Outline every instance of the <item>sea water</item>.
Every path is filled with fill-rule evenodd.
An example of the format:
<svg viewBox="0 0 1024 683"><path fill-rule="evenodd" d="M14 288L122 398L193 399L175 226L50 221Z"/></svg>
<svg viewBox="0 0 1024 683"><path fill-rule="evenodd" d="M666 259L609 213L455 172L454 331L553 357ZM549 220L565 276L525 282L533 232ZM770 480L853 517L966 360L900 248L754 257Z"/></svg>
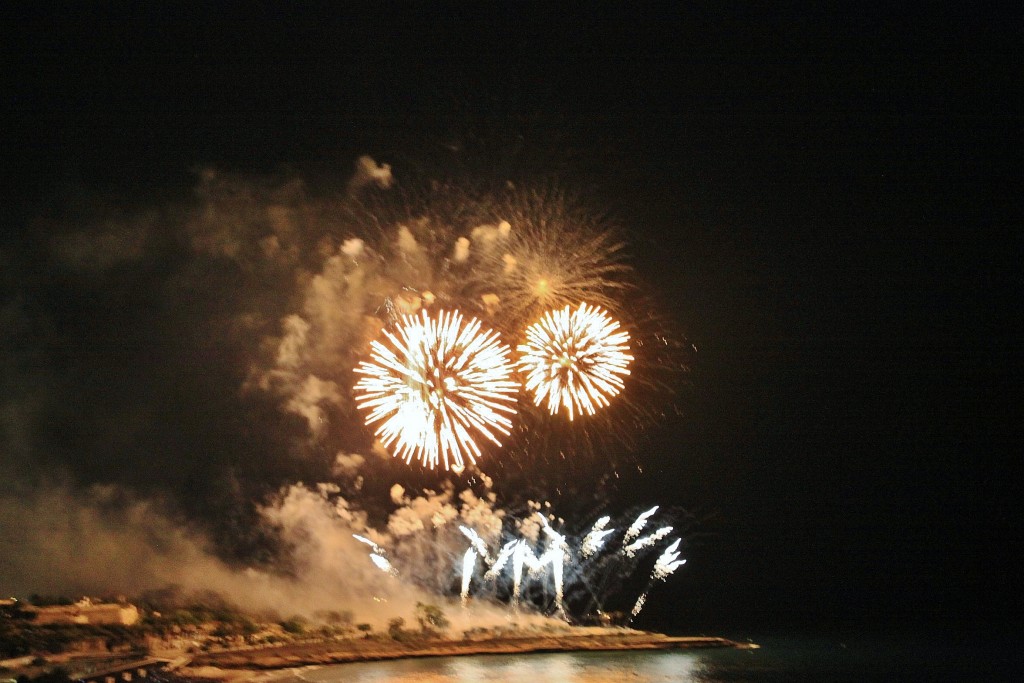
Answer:
<svg viewBox="0 0 1024 683"><path fill-rule="evenodd" d="M575 652L537 654L436 657L303 668L274 676L274 683L466 683L478 681L501 681L531 683L613 683L694 682L708 683L818 681L829 683L876 681L1024 681L1024 669L1016 638L1008 638L1006 632L987 633L932 629L925 631L896 631L884 633L851 633L808 635L761 635L758 649L744 650L726 648L666 651Z"/></svg>

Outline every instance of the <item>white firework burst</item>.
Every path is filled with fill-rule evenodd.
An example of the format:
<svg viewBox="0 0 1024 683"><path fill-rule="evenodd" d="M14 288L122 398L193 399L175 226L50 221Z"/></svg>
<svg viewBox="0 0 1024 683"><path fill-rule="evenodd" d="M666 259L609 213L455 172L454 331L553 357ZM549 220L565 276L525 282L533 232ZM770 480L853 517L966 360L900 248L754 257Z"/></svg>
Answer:
<svg viewBox="0 0 1024 683"><path fill-rule="evenodd" d="M509 347L500 341L496 332L482 328L478 319L464 320L459 311L441 312L432 318L424 309L419 317L404 315L395 332L383 331L389 344L373 341L370 361L361 362L354 372L362 376L355 385L356 405L366 412L366 425L377 424L376 433L381 442L408 463L414 458L433 469L441 461L445 468L459 472L482 455L476 439L483 438L499 446L498 434L509 435L518 385L513 381Z"/></svg>
<svg viewBox="0 0 1024 683"><path fill-rule="evenodd" d="M629 336L609 314L599 307L582 303L574 309L569 306L549 312L526 330L526 342L518 347L520 358L518 366L526 375L525 386L538 407L545 404L550 414L555 414L564 409L571 421L579 413L592 415L601 407L608 406L610 398L618 394L624 386L623 377L630 374L628 367L633 358L628 352Z"/></svg>

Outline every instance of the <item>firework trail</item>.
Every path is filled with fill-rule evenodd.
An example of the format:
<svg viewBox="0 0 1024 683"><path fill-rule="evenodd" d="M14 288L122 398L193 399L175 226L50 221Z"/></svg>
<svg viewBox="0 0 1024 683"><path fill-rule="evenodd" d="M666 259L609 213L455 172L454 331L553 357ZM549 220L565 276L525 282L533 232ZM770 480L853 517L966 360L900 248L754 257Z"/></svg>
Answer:
<svg viewBox="0 0 1024 683"><path fill-rule="evenodd" d="M370 558L371 562L382 571L392 575L396 575L397 571L386 557L384 549L371 540L363 536L356 534L352 534L353 538L361 543L369 546L373 549Z"/></svg>
<svg viewBox="0 0 1024 683"><path fill-rule="evenodd" d="M673 527L667 526L658 529L656 532L648 536L638 539L632 543L623 547L623 552L626 556L631 558L635 556L638 551L649 547L669 534L673 531Z"/></svg>
<svg viewBox="0 0 1024 683"><path fill-rule="evenodd" d="M374 553L380 554L384 552L382 548L377 544L371 540L365 537L358 534L352 534L353 538L358 541L362 543L371 547Z"/></svg>
<svg viewBox="0 0 1024 683"><path fill-rule="evenodd" d="M420 317L404 316L396 334L384 331L390 347L376 341L372 344L372 362L363 361L354 371L362 376L355 386L358 407L367 411L366 424L381 423L376 432L386 448L395 444L394 455L408 462L415 458L433 470L441 459L446 469L462 472L467 462L475 463L481 452L474 438L481 437L501 446L494 432L509 435L517 385L511 379L509 348L500 342L495 332L481 329L480 320L472 319L464 324L460 312L442 312L434 319L423 310Z"/></svg>
<svg viewBox="0 0 1024 683"><path fill-rule="evenodd" d="M485 579L492 580L498 576L503 568L515 552L522 540L514 540L508 542L502 547L493 563L485 575Z"/></svg>
<svg viewBox="0 0 1024 683"><path fill-rule="evenodd" d="M526 342L517 348L521 356L517 366L526 374L525 387L538 407L545 403L549 413L554 414L564 409L571 421L579 413L592 415L601 407L608 406L609 398L618 394L624 386L622 376L629 374L628 364L634 359L628 353L629 335L601 308L582 303L574 310L569 306L547 313L526 331Z"/></svg>
<svg viewBox="0 0 1024 683"><path fill-rule="evenodd" d="M592 529L585 537L582 544L581 549L582 556L586 558L599 551L603 546L606 537L614 532L614 529L604 529L610 521L610 516L602 516L595 524Z"/></svg>
<svg viewBox="0 0 1024 683"><path fill-rule="evenodd" d="M470 541L473 548L486 562L490 563L491 559L487 549L486 544L476 531L460 524L459 529Z"/></svg>
<svg viewBox="0 0 1024 683"><path fill-rule="evenodd" d="M526 541L522 539L511 541L503 546L494 562L485 575L486 579L495 579L507 563L511 562L513 582L511 600L514 609L518 610L525 568L532 575L542 572L546 566L551 566L556 589L556 608L561 615L565 612L562 604L563 586L563 563L566 550L563 537L552 530L548 534L552 539L551 547L539 557L534 555Z"/></svg>
<svg viewBox="0 0 1024 683"><path fill-rule="evenodd" d="M462 606L465 607L468 601L470 585L472 577L475 567L477 550L472 547L465 551L463 558L462 569L462 578L460 596Z"/></svg>
<svg viewBox="0 0 1024 683"><path fill-rule="evenodd" d="M492 562L486 544L476 531L461 524L458 529L471 541L471 547L464 552L462 567L462 580L460 596L463 607L467 604L472 577L475 567L477 554L487 563Z"/></svg>
<svg viewBox="0 0 1024 683"><path fill-rule="evenodd" d="M680 544L680 539L676 539L676 541L667 548L659 558L656 563L652 573L652 578L658 580L664 580L676 570L680 566L686 563L686 559L679 559L681 554L677 551Z"/></svg>
<svg viewBox="0 0 1024 683"><path fill-rule="evenodd" d="M650 517L654 515L660 507L655 506L640 514L633 523L627 530L623 538L622 544L624 549L631 541L637 538L645 526Z"/></svg>
<svg viewBox="0 0 1024 683"><path fill-rule="evenodd" d="M686 563L686 559L680 559L678 548L680 544L680 539L676 539L659 557L655 564L647 587L637 599L631 612L631 619L636 617L640 612L645 604L649 591L655 582L665 580L679 567Z"/></svg>
<svg viewBox="0 0 1024 683"><path fill-rule="evenodd" d="M382 571L386 573L393 574L397 573L389 561L384 557L373 553L370 557L371 561Z"/></svg>

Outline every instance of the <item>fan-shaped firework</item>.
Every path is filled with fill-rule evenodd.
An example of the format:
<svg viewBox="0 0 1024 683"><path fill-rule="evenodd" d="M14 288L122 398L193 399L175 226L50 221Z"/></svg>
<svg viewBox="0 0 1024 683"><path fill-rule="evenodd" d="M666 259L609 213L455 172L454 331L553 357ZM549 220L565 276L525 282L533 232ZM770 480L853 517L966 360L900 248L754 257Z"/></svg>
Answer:
<svg viewBox="0 0 1024 683"><path fill-rule="evenodd" d="M518 386L511 378L510 348L500 342L495 332L481 329L481 322L475 319L464 320L459 312L441 312L435 319L422 310L420 317L405 315L395 333L384 331L389 346L375 340L372 345L371 360L362 362L354 371L363 376L355 385L357 407L367 411L366 424L380 423L376 432L382 443L407 462L415 458L432 469L442 460L445 467L461 472L467 461L474 462L481 453L475 439L482 437L498 445L497 433L508 435Z"/></svg>
<svg viewBox="0 0 1024 683"><path fill-rule="evenodd" d="M526 342L517 348L521 355L519 366L526 374L525 386L537 406L545 404L551 415L565 409L571 421L577 413L594 414L598 408L608 405L610 397L617 395L624 387L623 376L629 374L628 366L632 359L628 352L629 335L603 309L583 303L574 310L569 306L547 313L526 331Z"/></svg>
<svg viewBox="0 0 1024 683"><path fill-rule="evenodd" d="M634 605L630 617L636 617L652 588L683 565L680 537L669 539L674 527L664 524L648 535L642 532L659 508L655 507L643 513L625 530L625 524L614 524L610 515L599 518L582 537L571 531L565 520L550 513L550 503L528 503L529 513L522 517L505 509L495 509L493 498L479 498L468 490L456 494L453 487L441 493L429 491L426 496L403 500L405 507L393 514L387 525L388 532L374 532L385 543L391 542L388 550L358 533L352 536L372 549L369 559L382 570L403 581L452 597L457 591L463 608L478 600L508 603L514 610L535 609L570 621L594 619L609 607ZM623 590L637 584L628 578L640 572L650 572L640 598L629 604ZM651 569L650 557L661 549Z"/></svg>

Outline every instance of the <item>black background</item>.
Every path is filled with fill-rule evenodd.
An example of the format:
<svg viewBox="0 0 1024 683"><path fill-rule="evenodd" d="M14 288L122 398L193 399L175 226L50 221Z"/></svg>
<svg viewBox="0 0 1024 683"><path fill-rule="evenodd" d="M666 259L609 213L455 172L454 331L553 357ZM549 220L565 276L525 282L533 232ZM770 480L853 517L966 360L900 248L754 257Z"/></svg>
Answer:
<svg viewBox="0 0 1024 683"><path fill-rule="evenodd" d="M105 8L5 7L2 106L6 191L14 226L69 183L141 199L191 184L190 168L204 162L239 171L267 172L286 164L346 174L358 153L392 162L400 177L403 154L429 140L455 139L472 129L500 150L519 141L570 161L600 202L613 206L627 225L635 265L700 350L682 416L658 427L644 446L644 472L626 476L623 497L680 504L704 519L685 568L651 598L644 624L681 626L795 620L1017 617L1021 606L1013 557L1020 546L1020 412L1021 102L1022 17L939 11L830 13L782 3L765 12L737 6L638 5L617 11L524 4L441 3L366 3L359 8L249 6L243 11L200 11L151 6L141 14ZM18 249L16 230L8 232L6 249Z"/></svg>

